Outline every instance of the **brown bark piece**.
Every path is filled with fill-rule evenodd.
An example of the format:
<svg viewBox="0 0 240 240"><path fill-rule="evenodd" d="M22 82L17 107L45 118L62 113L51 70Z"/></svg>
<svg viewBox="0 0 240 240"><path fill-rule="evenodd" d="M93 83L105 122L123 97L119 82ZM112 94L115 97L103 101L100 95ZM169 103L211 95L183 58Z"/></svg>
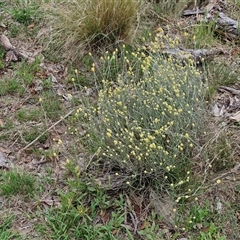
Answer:
<svg viewBox="0 0 240 240"><path fill-rule="evenodd" d="M29 61L34 61L34 58L32 58L23 53L19 51L15 48L14 47L11 43L7 36L3 35L1 35L0 38L0 43L7 52L6 55L6 61L9 62L14 62L19 61L23 58L27 59Z"/></svg>

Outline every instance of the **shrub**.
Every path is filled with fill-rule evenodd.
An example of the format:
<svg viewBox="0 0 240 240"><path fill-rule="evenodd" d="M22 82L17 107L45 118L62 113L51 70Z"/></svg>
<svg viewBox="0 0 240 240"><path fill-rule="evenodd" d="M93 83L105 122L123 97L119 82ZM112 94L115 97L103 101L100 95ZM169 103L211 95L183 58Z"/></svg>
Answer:
<svg viewBox="0 0 240 240"><path fill-rule="evenodd" d="M184 63L170 57L165 57L160 51L161 33L151 45L148 50L144 47L135 52L130 53L132 60L125 56L128 52L124 49L121 58L125 60L128 69L126 73L126 67L122 67L123 71L119 74L116 82L111 81L111 74L107 74L109 78L102 80L102 87L99 91L99 96L95 107L84 106L83 116L90 119L86 122L88 131L87 137L89 141L87 145L97 152L99 159L99 163L104 165L105 169L118 175L124 174L129 176L124 183L134 187L144 187L148 185L162 187L159 189L165 189L169 186L177 188L190 181L193 148L197 147L199 135L204 126L204 91L205 87L200 77L200 73L195 67L193 62L190 58ZM105 61L116 61L118 54L115 50L112 57L107 56Z"/></svg>
<svg viewBox="0 0 240 240"><path fill-rule="evenodd" d="M118 40L127 40L132 37L132 31L135 25L135 22L138 10L138 4L137 0L75 0L63 0L52 3L48 3L45 7L46 11L48 11L47 19L51 19L53 42L55 48L61 51L63 49L67 56L74 59L86 45L97 45L101 43L114 43Z"/></svg>

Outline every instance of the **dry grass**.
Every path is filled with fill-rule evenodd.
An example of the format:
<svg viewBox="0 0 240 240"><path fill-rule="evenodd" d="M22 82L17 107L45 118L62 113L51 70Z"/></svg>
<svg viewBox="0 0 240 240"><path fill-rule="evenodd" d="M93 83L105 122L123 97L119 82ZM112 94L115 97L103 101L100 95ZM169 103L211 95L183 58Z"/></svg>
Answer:
<svg viewBox="0 0 240 240"><path fill-rule="evenodd" d="M99 46L103 44L113 44L120 40L127 41L133 37L133 32L137 17L139 2L138 0L123 0L119 1L113 0L70 0L65 0L61 1L52 1L44 6L44 10L46 11L46 18L50 22L52 30L51 31L51 42L55 49L68 59L75 59L86 46Z"/></svg>

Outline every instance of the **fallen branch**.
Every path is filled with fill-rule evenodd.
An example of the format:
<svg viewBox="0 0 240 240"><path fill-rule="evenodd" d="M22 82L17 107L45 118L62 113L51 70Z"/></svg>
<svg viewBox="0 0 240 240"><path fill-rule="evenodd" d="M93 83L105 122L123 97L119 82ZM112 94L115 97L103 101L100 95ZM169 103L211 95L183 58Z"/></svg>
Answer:
<svg viewBox="0 0 240 240"><path fill-rule="evenodd" d="M205 49L195 49L197 50L191 49L185 49L185 50L178 48L174 48L172 49L164 49L164 54L173 56L174 58L182 60L188 60L189 58L193 59L196 63L200 63L204 61L202 60L210 60L216 55L222 54L223 52L222 50L216 49L211 50Z"/></svg>
<svg viewBox="0 0 240 240"><path fill-rule="evenodd" d="M217 20L217 24L219 24L221 28L227 32L228 33L232 35L232 34L237 36L235 37L239 37L240 35L240 31L238 27L238 22L230 18L226 15L224 13L220 12L218 17Z"/></svg>
<svg viewBox="0 0 240 240"><path fill-rule="evenodd" d="M5 58L6 56L6 62L14 62L19 61L23 58L27 59L29 61L34 61L34 58L32 58L21 52L16 49L11 43L7 36L3 35L1 35L0 38L0 43L2 46L7 52Z"/></svg>
<svg viewBox="0 0 240 240"><path fill-rule="evenodd" d="M240 90L237 90L233 88L224 86L221 86L217 89L221 90L225 90L233 94L234 95L240 95Z"/></svg>
<svg viewBox="0 0 240 240"><path fill-rule="evenodd" d="M31 142L23 148L19 150L17 154L18 157L18 159L21 153L22 152L31 146L45 134L48 132L57 125L65 119L75 111L75 109L73 109L60 119L51 126L46 130L43 132Z"/></svg>
<svg viewBox="0 0 240 240"><path fill-rule="evenodd" d="M204 14L205 11L203 10L198 10L200 9L196 10L186 10L183 12L183 16L188 16L200 14Z"/></svg>
<svg viewBox="0 0 240 240"><path fill-rule="evenodd" d="M230 39L235 39L240 37L240 34L239 25L238 21L232 19L222 12L222 8L218 6L217 1L212 0L214 1L210 1L208 5L203 9L199 10L185 10L182 15L186 17L188 16L202 14L206 14L205 21L208 22L212 19L218 27L215 31L220 34L225 36ZM214 9L219 11L216 14L216 11L211 11Z"/></svg>

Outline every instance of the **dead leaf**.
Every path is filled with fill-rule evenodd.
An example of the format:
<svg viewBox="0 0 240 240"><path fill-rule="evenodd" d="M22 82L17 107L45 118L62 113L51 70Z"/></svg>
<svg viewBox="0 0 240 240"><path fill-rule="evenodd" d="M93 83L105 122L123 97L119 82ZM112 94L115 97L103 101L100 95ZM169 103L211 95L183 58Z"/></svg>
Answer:
<svg viewBox="0 0 240 240"><path fill-rule="evenodd" d="M114 229L113 231L112 229L112 234L115 235L118 231L118 229Z"/></svg>
<svg viewBox="0 0 240 240"><path fill-rule="evenodd" d="M22 227L18 226L16 227L19 234L21 235L25 235L31 232L33 229L31 225Z"/></svg>
<svg viewBox="0 0 240 240"><path fill-rule="evenodd" d="M210 227L211 226L207 226L202 228L201 227L200 231L206 233L209 231Z"/></svg>
<svg viewBox="0 0 240 240"><path fill-rule="evenodd" d="M2 22L0 22L0 28L6 28L6 25Z"/></svg>
<svg viewBox="0 0 240 240"><path fill-rule="evenodd" d="M216 211L220 214L222 213L222 204L219 198L217 201Z"/></svg>
<svg viewBox="0 0 240 240"><path fill-rule="evenodd" d="M0 146L0 152L4 153L8 155L11 153L11 152L12 151L7 148Z"/></svg>
<svg viewBox="0 0 240 240"><path fill-rule="evenodd" d="M139 230L143 230L143 229L151 227L151 223L148 221L144 221L143 223L139 228Z"/></svg>
<svg viewBox="0 0 240 240"><path fill-rule="evenodd" d="M228 118L235 121L238 122L240 121L240 111L237 112L230 117Z"/></svg>
<svg viewBox="0 0 240 240"><path fill-rule="evenodd" d="M34 23L30 24L27 28L29 28L27 29L34 28L35 24Z"/></svg>
<svg viewBox="0 0 240 240"><path fill-rule="evenodd" d="M217 0L210 0L208 4L205 8L206 11L208 12L212 10L216 4L217 2Z"/></svg>
<svg viewBox="0 0 240 240"><path fill-rule="evenodd" d="M7 52L6 55L6 62L13 62L11 61L15 62L19 60L20 59L16 56L15 51L11 50Z"/></svg>
<svg viewBox="0 0 240 240"><path fill-rule="evenodd" d="M237 211L236 216L238 221L240 221L240 213L238 212Z"/></svg>
<svg viewBox="0 0 240 240"><path fill-rule="evenodd" d="M237 57L238 53L239 53L239 49L236 47L234 47L231 52L231 56L234 58Z"/></svg>
<svg viewBox="0 0 240 240"><path fill-rule="evenodd" d="M237 173L240 168L240 163L237 163L230 171L230 172L235 173Z"/></svg>
<svg viewBox="0 0 240 240"><path fill-rule="evenodd" d="M8 169L9 168L8 163L6 159L2 153L0 151L0 168L7 168Z"/></svg>
<svg viewBox="0 0 240 240"><path fill-rule="evenodd" d="M216 104L213 106L212 113L214 117L219 117L220 115L220 110L217 104Z"/></svg>
<svg viewBox="0 0 240 240"><path fill-rule="evenodd" d="M101 222L102 220L103 224L107 224L105 223L109 222L110 218L110 212L109 211L107 212L106 210L102 210L100 214Z"/></svg>
<svg viewBox="0 0 240 240"><path fill-rule="evenodd" d="M3 128L4 126L4 122L1 118L0 120L0 127Z"/></svg>
<svg viewBox="0 0 240 240"><path fill-rule="evenodd" d="M126 196L126 202L129 208L131 209L132 205L132 204L127 194Z"/></svg>
<svg viewBox="0 0 240 240"><path fill-rule="evenodd" d="M155 209L156 214L157 214L162 217L163 217L164 221L170 226L174 226L174 215L172 210L174 209L174 202L167 196L160 198L158 196L154 191L151 191L151 199L153 206Z"/></svg>
<svg viewBox="0 0 240 240"><path fill-rule="evenodd" d="M139 220L140 220L141 214L141 209L139 205L134 205L134 210L138 219Z"/></svg>
<svg viewBox="0 0 240 240"><path fill-rule="evenodd" d="M198 229L202 229L202 227L203 227L201 223L197 223L196 225Z"/></svg>
<svg viewBox="0 0 240 240"><path fill-rule="evenodd" d="M235 176L227 176L224 178L230 181L234 181L235 182L237 180Z"/></svg>
<svg viewBox="0 0 240 240"><path fill-rule="evenodd" d="M3 35L1 35L0 38L0 42L4 48L4 49L8 51L9 50L15 49L14 48L11 43L7 36Z"/></svg>

